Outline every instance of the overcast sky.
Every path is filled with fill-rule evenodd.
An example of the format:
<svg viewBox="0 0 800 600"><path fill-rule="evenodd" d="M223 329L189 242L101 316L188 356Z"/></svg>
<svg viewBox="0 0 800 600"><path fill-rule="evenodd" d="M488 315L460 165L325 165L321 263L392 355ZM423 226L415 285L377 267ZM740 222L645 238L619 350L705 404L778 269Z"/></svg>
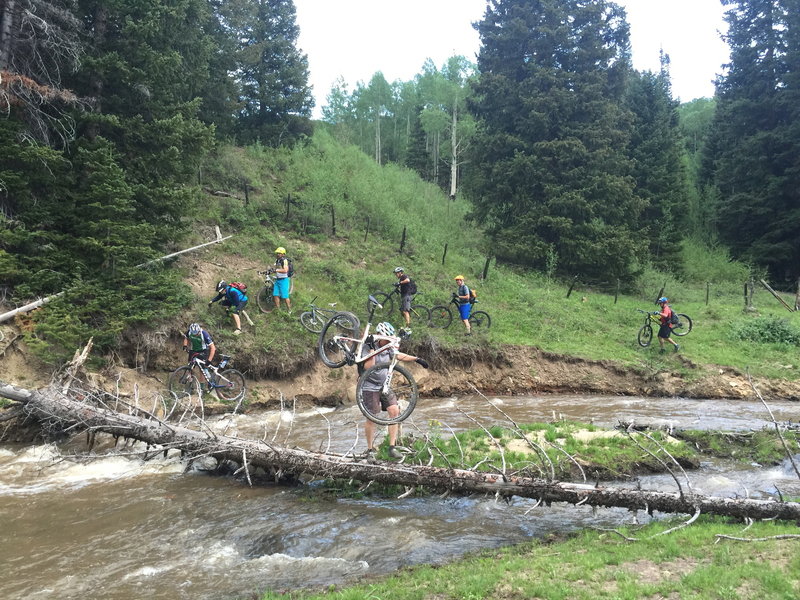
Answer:
<svg viewBox="0 0 800 600"><path fill-rule="evenodd" d="M451 55L461 54L474 61L480 45L478 34L470 24L481 19L487 0L295 0L300 35L298 45L308 56L311 83L316 101L314 116L318 117L336 77L343 76L351 91L357 81L367 82L376 71L382 71L388 81L409 80L421 72L424 61L429 57L440 68ZM659 48L670 54L673 95L684 102L714 95L713 80L728 59L727 45L719 38L726 26L722 19L723 9L719 0L616 0L626 8L630 25L634 68L656 71L659 67Z"/></svg>

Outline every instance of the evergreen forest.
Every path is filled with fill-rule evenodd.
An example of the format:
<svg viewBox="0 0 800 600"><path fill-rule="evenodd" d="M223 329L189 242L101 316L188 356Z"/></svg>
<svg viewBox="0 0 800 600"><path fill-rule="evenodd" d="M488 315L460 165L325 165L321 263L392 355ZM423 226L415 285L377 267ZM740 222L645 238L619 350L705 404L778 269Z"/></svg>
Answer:
<svg viewBox="0 0 800 600"><path fill-rule="evenodd" d="M411 217L391 212L412 203L384 183L411 174L432 185L418 194L455 225L439 242L458 243L507 267L608 289L636 290L643 274L656 270L686 281L699 271L690 257L707 254L733 259L780 290L794 291L800 271L800 0L725 0L730 62L720 67L715 96L680 104L672 95L669 54L662 53L659 72L637 71L631 65L630 28L623 8L607 0L488 0L484 18L476 24L482 44L477 57L453 56L442 65L427 61L411 81L389 81L379 71L367 82L338 81L328 93L320 121L313 121L308 59L297 43L299 32L293 0L1 0L0 5L0 304L9 309L42 297L64 293L36 315L29 342L56 361L93 336L99 347L114 348L131 327L171 319L194 301L182 274L168 265L142 269L147 261L199 242L197 231L211 213L229 233L255 225L269 229L265 241L363 235L364 219L378 195L387 206L368 215L371 232L396 240ZM324 155L349 169L355 152L389 174L371 190L315 174L315 160ZM255 173L236 159L244 153L270 165L270 177ZM237 203L208 198L208 189L225 190L245 201ZM304 178L293 177L290 163L303 170ZM335 278L337 273L320 268L320 276Z"/></svg>

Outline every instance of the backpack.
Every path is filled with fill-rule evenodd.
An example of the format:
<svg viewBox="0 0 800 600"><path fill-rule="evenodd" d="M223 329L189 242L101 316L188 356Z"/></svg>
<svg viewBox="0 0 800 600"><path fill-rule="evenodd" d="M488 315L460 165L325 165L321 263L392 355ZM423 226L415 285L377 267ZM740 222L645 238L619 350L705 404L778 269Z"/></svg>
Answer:
<svg viewBox="0 0 800 600"><path fill-rule="evenodd" d="M412 295L417 294L418 290L417 291L417 286L414 280L409 278L409 282L407 294Z"/></svg>
<svg viewBox="0 0 800 600"><path fill-rule="evenodd" d="M292 259L289 258L285 256L284 255L283 259L280 259L276 260L276 266L280 266L280 264L281 260L286 260L288 269L287 273L287 277L292 277L294 274L294 268Z"/></svg>
<svg viewBox="0 0 800 600"><path fill-rule="evenodd" d="M229 285L243 293L246 293L247 289L247 285L245 283L239 282L233 282L229 284Z"/></svg>
<svg viewBox="0 0 800 600"><path fill-rule="evenodd" d="M477 300L477 294L475 290L471 288L469 288L469 300L470 304L474 304Z"/></svg>
<svg viewBox="0 0 800 600"><path fill-rule="evenodd" d="M670 308L671 312L668 322L673 325L677 325L680 321L677 313L672 309L671 310Z"/></svg>

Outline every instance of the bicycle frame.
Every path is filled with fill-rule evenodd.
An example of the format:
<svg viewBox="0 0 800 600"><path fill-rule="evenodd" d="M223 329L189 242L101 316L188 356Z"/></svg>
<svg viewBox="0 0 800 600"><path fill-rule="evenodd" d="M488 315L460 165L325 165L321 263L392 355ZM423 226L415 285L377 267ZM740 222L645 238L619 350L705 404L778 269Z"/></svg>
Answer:
<svg viewBox="0 0 800 600"><path fill-rule="evenodd" d="M207 381L206 382L213 388L228 387L224 384L220 384L218 380L223 379L229 382L231 381L220 374L220 370L228 366L228 364L230 357L223 355L220 364L216 366L204 359L198 356L193 357L188 364L194 369L195 366L200 369ZM209 378L204 370L205 369L211 371L211 377Z"/></svg>

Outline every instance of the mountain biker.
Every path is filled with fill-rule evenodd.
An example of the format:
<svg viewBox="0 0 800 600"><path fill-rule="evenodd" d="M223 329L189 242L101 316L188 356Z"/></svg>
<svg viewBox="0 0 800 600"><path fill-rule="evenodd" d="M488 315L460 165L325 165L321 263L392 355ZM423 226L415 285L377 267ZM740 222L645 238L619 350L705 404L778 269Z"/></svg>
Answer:
<svg viewBox="0 0 800 600"><path fill-rule="evenodd" d="M464 275L458 275L454 278L458 288L454 296L458 301L458 306L460 317L465 326L468 335L471 335L471 327L469 320L472 305L470 301L470 289L464 284Z"/></svg>
<svg viewBox="0 0 800 600"><path fill-rule="evenodd" d="M209 333L197 323L191 323L184 335L183 346L183 350L189 354L189 365L197 357L210 364L214 357L216 352L216 347ZM208 383L202 369L199 369L198 377L201 383ZM213 389L212 394L217 393Z"/></svg>
<svg viewBox="0 0 800 600"><path fill-rule="evenodd" d="M410 326L410 314L413 291L414 284L410 277L404 273L404 269L398 266L393 270L398 280L398 282L394 285L399 288L399 291L401 300L400 307L400 311L405 321L406 328Z"/></svg>
<svg viewBox="0 0 800 600"><path fill-rule="evenodd" d="M221 305L228 307L231 313L236 327L234 335L241 335L241 322L239 313L243 311L248 302L248 298L246 294L232 285L228 284L224 280L220 280L216 286L217 296L208 302L209 306L222 299Z"/></svg>
<svg viewBox="0 0 800 600"><path fill-rule="evenodd" d="M291 289L291 280L289 274L289 262L286 256L286 250L282 247L278 247L275 251L276 256L275 269L275 274L276 278L273 289L273 298L276 308L280 308L280 299L283 298L286 304L287 310L291 311L290 293Z"/></svg>
<svg viewBox="0 0 800 600"><path fill-rule="evenodd" d="M388 375L388 366L394 356L400 361L409 362L416 362L426 369L430 366L425 359L399 352L393 349L389 349L374 356L364 361L363 366L366 370L375 365L386 365L386 368L373 372L369 378L364 381L362 387L363 401L365 406L371 413L376 414L381 410L385 410L392 419L400 414L396 396L392 393L387 396L382 396L382 389ZM364 430L367 443L367 456L375 453L374 443L376 435L375 423L366 418L364 425ZM399 424L388 425L389 445L388 455L392 458L401 458L402 456L396 447ZM396 332L394 327L389 322L381 322L376 326L375 333L379 336L394 337ZM384 339L379 339L374 342L374 348L365 346L362 355L366 355L381 347L388 345L391 341Z"/></svg>
<svg viewBox="0 0 800 600"><path fill-rule="evenodd" d="M673 345L673 351L678 352L680 345L670 337L672 331L673 325L671 322L671 317L673 312L671 308L668 304L668 298L662 296L657 302L661 307L661 311L657 311L652 314L660 315L660 323L661 323L658 334L658 339L660 347L660 354L665 352L664 342L667 341Z"/></svg>

